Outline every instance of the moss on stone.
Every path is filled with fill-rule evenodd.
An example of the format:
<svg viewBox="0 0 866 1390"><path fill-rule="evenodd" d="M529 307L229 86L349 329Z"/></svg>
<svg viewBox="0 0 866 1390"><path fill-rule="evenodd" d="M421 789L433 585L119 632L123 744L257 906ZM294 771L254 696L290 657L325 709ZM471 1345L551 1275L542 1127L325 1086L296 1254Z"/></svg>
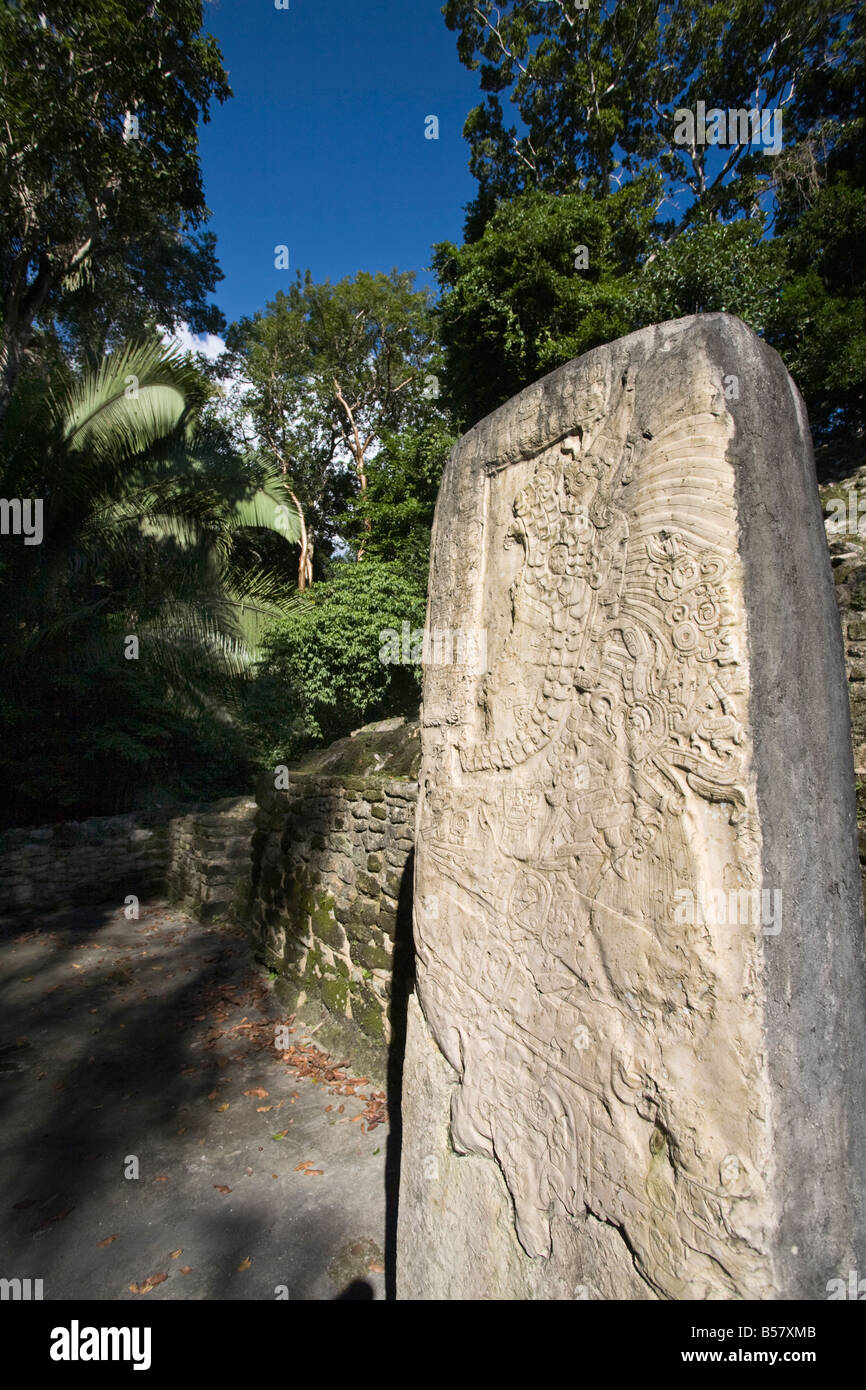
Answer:
<svg viewBox="0 0 866 1390"><path fill-rule="evenodd" d="M353 1016L362 1032L368 1037L379 1042L384 1042L384 1021L382 1008L374 1003L363 1006L358 1010L353 1010Z"/></svg>
<svg viewBox="0 0 866 1390"><path fill-rule="evenodd" d="M343 978L328 978L322 981L320 989L320 995L323 1003L334 1014L345 1016L349 990L348 981Z"/></svg>
<svg viewBox="0 0 866 1390"><path fill-rule="evenodd" d="M365 977L369 977L375 969L387 971L391 968L391 959L381 946L370 942L356 944L352 951L352 958L355 964L363 968Z"/></svg>

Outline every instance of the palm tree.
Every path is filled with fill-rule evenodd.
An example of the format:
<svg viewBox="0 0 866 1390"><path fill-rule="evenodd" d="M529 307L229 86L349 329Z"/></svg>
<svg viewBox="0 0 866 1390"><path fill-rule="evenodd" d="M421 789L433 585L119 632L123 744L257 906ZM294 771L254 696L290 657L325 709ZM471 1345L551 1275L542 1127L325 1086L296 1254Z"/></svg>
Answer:
<svg viewBox="0 0 866 1390"><path fill-rule="evenodd" d="M0 635L5 641L12 701L26 707L29 691L63 687L88 673L105 672L109 682L137 651L138 669L174 710L224 718L238 680L249 664L257 611L298 602L286 582L291 545L301 536L296 509L278 476L252 476L215 427L201 419L205 393L200 374L174 350L146 342L108 356L97 369L48 383L24 383L13 399L0 445L0 492L5 499L33 499L41 509L41 544L24 544L24 537L3 536L0 554Z"/></svg>

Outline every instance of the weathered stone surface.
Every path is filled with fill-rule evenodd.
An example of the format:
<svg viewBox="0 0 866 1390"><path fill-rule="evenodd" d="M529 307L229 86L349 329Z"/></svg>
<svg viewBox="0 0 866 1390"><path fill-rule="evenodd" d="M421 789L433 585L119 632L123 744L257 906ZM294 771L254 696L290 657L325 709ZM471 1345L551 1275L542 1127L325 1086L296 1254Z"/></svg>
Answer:
<svg viewBox="0 0 866 1390"><path fill-rule="evenodd" d="M647 329L566 365L484 420L455 447L443 480L434 529L428 626L486 637L487 671L456 665L426 667L415 879L417 1001L412 1001L404 1078L404 1137L398 1241L398 1295L404 1298L827 1298L827 1280L865 1266L863 1176L866 1166L866 979L848 707L841 641L804 407L779 358L736 318L712 314Z"/></svg>

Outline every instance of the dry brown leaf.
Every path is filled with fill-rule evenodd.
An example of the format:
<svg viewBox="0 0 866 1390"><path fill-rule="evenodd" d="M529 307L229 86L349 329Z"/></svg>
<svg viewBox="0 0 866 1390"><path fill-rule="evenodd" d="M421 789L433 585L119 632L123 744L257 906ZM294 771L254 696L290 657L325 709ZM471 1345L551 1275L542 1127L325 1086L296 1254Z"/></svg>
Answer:
<svg viewBox="0 0 866 1390"><path fill-rule="evenodd" d="M224 1194L229 1194L232 1190L230 1186L213 1184L214 1188L218 1191Z"/></svg>
<svg viewBox="0 0 866 1390"><path fill-rule="evenodd" d="M98 1248L105 1248L118 1238L116 1233L96 1243Z"/></svg>
<svg viewBox="0 0 866 1390"><path fill-rule="evenodd" d="M218 1092L214 1089L210 1094L209 1092L207 1099L210 1101L214 1100L217 1096Z"/></svg>
<svg viewBox="0 0 866 1390"><path fill-rule="evenodd" d="M269 1092L260 1086L258 1087L249 1089L244 1091L244 1096L251 1096L263 1099L267 1098L269 1096Z"/></svg>
<svg viewBox="0 0 866 1390"><path fill-rule="evenodd" d="M186 1275L192 1272L192 1267L188 1266L180 1267L180 1272L182 1275Z"/></svg>
<svg viewBox="0 0 866 1390"><path fill-rule="evenodd" d="M183 1252L183 1248L179 1248L169 1253L169 1258L174 1259L178 1258Z"/></svg>
<svg viewBox="0 0 866 1390"><path fill-rule="evenodd" d="M152 1289L168 1279L168 1274L163 1272L149 1276L140 1284L132 1283L128 1286L131 1292L141 1295L149 1293Z"/></svg>
<svg viewBox="0 0 866 1390"><path fill-rule="evenodd" d="M237 1272L243 1272L249 1269L251 1265L251 1257L247 1257L237 1266Z"/></svg>
<svg viewBox="0 0 866 1390"><path fill-rule="evenodd" d="M153 1179L153 1183L159 1183L166 1182L169 1180L167 1176L158 1176Z"/></svg>
<svg viewBox="0 0 866 1390"><path fill-rule="evenodd" d="M260 1106L256 1108L258 1113L267 1113L274 1107L270 1106Z"/></svg>
<svg viewBox="0 0 866 1390"><path fill-rule="evenodd" d="M216 1107L218 1113L222 1113L226 1111L230 1108L230 1103L226 1102Z"/></svg>

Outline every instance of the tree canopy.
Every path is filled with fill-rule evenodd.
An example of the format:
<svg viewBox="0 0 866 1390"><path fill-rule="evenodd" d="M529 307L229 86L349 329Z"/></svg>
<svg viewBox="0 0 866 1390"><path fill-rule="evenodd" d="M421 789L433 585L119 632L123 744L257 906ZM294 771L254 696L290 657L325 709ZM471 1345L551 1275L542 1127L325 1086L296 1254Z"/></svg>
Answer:
<svg viewBox="0 0 866 1390"><path fill-rule="evenodd" d="M201 33L204 6L197 0L67 0L11 0L0 8L0 316L0 422L36 330L57 332L85 351L117 345L123 338L186 321L196 328L218 328L221 318L205 301L218 278L213 238L199 231L207 212L198 158L198 121L207 119L212 101L223 101L231 94L215 38Z"/></svg>

